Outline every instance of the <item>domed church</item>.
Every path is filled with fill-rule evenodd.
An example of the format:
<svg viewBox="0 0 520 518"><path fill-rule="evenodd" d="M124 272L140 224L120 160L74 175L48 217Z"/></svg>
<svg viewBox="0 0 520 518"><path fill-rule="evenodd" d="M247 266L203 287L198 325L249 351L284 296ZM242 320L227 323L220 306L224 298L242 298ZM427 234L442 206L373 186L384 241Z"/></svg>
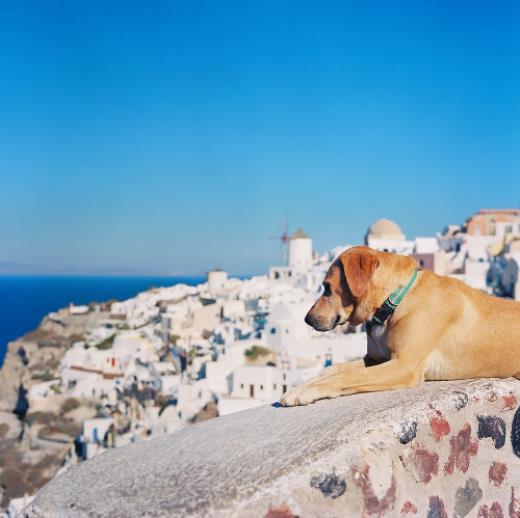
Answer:
<svg viewBox="0 0 520 518"><path fill-rule="evenodd" d="M384 218L376 221L370 225L365 236L365 244L370 247L382 251L395 252L405 254L412 254L414 250L414 241L407 241L405 236L398 224L391 220Z"/></svg>
<svg viewBox="0 0 520 518"><path fill-rule="evenodd" d="M383 218L378 220L371 224L365 236L365 242L368 246L368 241L372 239L389 240L404 241L405 237L397 223L391 220Z"/></svg>

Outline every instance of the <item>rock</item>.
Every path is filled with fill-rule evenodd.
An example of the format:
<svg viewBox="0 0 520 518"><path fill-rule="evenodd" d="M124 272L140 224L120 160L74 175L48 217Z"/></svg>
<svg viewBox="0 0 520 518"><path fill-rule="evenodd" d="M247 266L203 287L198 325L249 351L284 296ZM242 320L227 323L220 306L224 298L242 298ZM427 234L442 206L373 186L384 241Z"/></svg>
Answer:
<svg viewBox="0 0 520 518"><path fill-rule="evenodd" d="M14 409L18 396L18 390L25 368L25 367L17 351L22 345L21 341L16 341L9 344L0 373L0 410L10 412Z"/></svg>
<svg viewBox="0 0 520 518"><path fill-rule="evenodd" d="M19 387L22 383L27 390L34 384L42 381L41 374L53 375L58 373L59 364L64 354L75 341L84 335L87 319L80 319L70 320L67 325L55 323L49 317L45 317L39 327L20 338L9 343L3 364L0 370L0 410L9 412L13 410L17 401Z"/></svg>
<svg viewBox="0 0 520 518"><path fill-rule="evenodd" d="M496 448L493 440L479 429L479 416L501 415L508 442L516 409L504 408L502 396L513 394L520 398L520 382L515 379L425 383L421 388L356 395L320 402L305 407L281 408L266 406L210 420L157 439L112 450L67 471L42 488L24 512L26 518L162 516L305 516L400 516L401 509L418 516L463 516L493 502L494 508L509 509L512 498L520 493L520 465L511 448ZM439 436L432 427L432 418L441 415L450 425L450 432ZM493 463L499 463L507 477L499 484L489 474ZM414 423L413 433L395 434L401 423ZM439 469L428 469L427 463L434 455ZM455 470L442 469L451 460ZM459 393L467 395L462 406ZM426 450L430 456L416 454Z"/></svg>
<svg viewBox="0 0 520 518"><path fill-rule="evenodd" d="M12 413L0 411L0 441L15 439L20 436L21 428L21 424L18 418Z"/></svg>

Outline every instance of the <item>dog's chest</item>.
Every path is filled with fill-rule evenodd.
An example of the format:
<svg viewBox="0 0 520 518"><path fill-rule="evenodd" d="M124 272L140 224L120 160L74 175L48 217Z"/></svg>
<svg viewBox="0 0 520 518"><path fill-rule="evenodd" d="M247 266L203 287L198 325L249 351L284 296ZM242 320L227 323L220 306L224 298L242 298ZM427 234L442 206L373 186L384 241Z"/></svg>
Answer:
<svg viewBox="0 0 520 518"><path fill-rule="evenodd" d="M367 327L367 356L373 360L384 361L391 359L391 353L388 347L387 338L386 325L379 325L369 324Z"/></svg>

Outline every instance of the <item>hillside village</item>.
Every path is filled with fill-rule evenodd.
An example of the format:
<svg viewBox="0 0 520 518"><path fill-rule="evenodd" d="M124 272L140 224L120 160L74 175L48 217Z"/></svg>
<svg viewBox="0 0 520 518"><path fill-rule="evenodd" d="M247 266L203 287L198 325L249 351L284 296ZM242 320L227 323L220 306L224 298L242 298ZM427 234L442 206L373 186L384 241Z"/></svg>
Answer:
<svg viewBox="0 0 520 518"><path fill-rule="evenodd" d="M197 286L178 285L151 289L127 300L64 308L48 315L37 330L10 344L0 376L0 385L6 389L0 395L0 468L2 505L10 517L28 503L31 495L57 473L114 447L171 433L198 421L277 401L286 390L320 372L325 366L364 356L367 341L363 327L343 326L329 333L319 333L304 324L303 317L320 292L321 282L332 260L348 246L341 246L321 255L313 251L312 238L300 229L288 238L286 265L271 267L268 274L243 280L228 277L227 272L217 269L209 271L206 282ZM367 231L364 243L375 249L413 255L421 267L459 279L480 290L520 300L520 209L480 210L461 225L450 225L436 236L407 239L397 224L385 218L374 222Z"/></svg>

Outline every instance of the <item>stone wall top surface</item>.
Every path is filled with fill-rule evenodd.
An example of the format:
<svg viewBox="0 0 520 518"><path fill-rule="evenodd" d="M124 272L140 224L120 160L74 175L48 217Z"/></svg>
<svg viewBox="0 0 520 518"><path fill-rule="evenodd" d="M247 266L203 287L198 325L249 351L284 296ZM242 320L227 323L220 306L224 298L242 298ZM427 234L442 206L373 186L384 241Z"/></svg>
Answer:
<svg viewBox="0 0 520 518"><path fill-rule="evenodd" d="M349 463L366 464L367 440L383 451L386 443L401 447L414 439L418 422L430 423L433 415L447 415L465 410L473 414L483 401L487 405L495 398L520 398L520 382L514 379L501 380L476 380L461 382L428 382L420 388L355 395L316 403L305 407L281 408L266 406L226 416L189 427L171 435L109 451L70 469L44 486L24 513L27 518L40 518L98 516L125 517L134 516L239 515L266 516L265 508L255 507L255 502L276 502L276 495L284 495L285 500L298 501L298 506L316 509L307 494L310 479L316 481L319 497L333 496L323 502L332 501L346 490L347 482L336 483L333 477L324 485L310 475L319 471L335 473L337 459L348 459ZM307 481L300 491L297 487L305 476ZM436 430L428 428L434 444ZM447 437L443 444L449 445Z"/></svg>

